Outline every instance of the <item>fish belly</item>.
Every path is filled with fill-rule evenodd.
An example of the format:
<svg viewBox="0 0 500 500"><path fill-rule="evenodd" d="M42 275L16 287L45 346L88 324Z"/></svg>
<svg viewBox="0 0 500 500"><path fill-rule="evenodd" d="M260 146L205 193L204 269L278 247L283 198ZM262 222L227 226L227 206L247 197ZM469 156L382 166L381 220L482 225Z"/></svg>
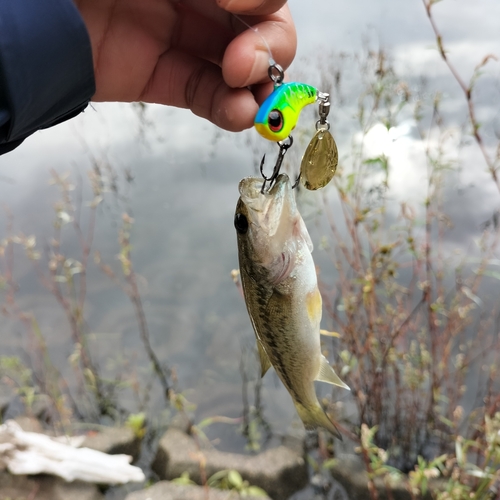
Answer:
<svg viewBox="0 0 500 500"><path fill-rule="evenodd" d="M317 376L320 368L321 356L320 334L319 330L322 306L321 296L317 286L316 273L311 254L307 252L284 287L289 291L289 308L281 307L281 312L276 311L276 329L272 331L266 347L271 361L282 381L294 398L305 403L315 403L316 399L313 382Z"/></svg>

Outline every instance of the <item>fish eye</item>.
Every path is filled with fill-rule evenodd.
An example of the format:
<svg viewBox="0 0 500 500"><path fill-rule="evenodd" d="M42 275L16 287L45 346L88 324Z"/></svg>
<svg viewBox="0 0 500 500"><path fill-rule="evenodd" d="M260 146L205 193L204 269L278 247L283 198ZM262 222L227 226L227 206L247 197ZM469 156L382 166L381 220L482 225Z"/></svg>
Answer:
<svg viewBox="0 0 500 500"><path fill-rule="evenodd" d="M236 213L234 219L234 225L236 229L239 234L244 234L247 232L248 228L248 221L245 215L244 215L240 213Z"/></svg>
<svg viewBox="0 0 500 500"><path fill-rule="evenodd" d="M277 109L273 109L269 114L268 119L268 124L271 131L276 132L280 132L283 127L283 116L281 112Z"/></svg>

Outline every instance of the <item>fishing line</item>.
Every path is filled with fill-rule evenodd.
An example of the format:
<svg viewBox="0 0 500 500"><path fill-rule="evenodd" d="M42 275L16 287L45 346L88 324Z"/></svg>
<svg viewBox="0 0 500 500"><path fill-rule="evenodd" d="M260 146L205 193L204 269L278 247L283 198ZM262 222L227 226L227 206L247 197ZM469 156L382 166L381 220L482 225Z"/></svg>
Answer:
<svg viewBox="0 0 500 500"><path fill-rule="evenodd" d="M260 37L268 52L269 58L268 76L274 84L274 90L261 105L254 120L254 126L263 137L269 140L276 141L280 149L271 177L266 176L263 170L265 154L260 165L260 172L264 180L261 193L266 193L266 185L272 186L278 177L285 153L292 145L293 139L290 134L297 123L300 112L305 106L314 103L319 103L319 119L316 123L316 132L309 144L302 158L300 173L292 187L297 187L300 180L305 187L310 190L320 189L328 184L335 174L338 163L338 150L334 139L329 130L330 124L327 119L330 109L329 94L309 85L298 82L283 83L284 70L274 59L269 44L262 34L238 15L231 13L234 17Z"/></svg>
<svg viewBox="0 0 500 500"><path fill-rule="evenodd" d="M264 44L268 52L269 58L269 66L273 66L277 63L276 62L273 57L270 47L268 43L264 37L259 31L258 28L253 27L247 23L244 19L242 19L239 15L232 13L233 16L237 19L243 24L258 35L260 37Z"/></svg>

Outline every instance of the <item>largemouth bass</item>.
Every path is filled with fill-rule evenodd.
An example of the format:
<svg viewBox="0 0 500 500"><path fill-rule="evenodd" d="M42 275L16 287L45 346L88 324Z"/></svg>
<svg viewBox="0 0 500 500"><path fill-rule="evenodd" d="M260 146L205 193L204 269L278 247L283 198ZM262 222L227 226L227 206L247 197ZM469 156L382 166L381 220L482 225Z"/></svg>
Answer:
<svg viewBox="0 0 500 500"><path fill-rule="evenodd" d="M237 204L234 222L237 234L240 273L247 309L255 332L263 377L272 364L291 396L299 416L307 429L322 427L340 438L338 430L320 406L315 392L314 381L318 380L349 389L339 378L321 352L320 339L320 323L322 312L322 300L317 284L316 272L311 253L313 246L305 224L297 208L291 184L286 174L281 174L268 192L261 194L262 178L244 178L239 185L240 198Z"/></svg>

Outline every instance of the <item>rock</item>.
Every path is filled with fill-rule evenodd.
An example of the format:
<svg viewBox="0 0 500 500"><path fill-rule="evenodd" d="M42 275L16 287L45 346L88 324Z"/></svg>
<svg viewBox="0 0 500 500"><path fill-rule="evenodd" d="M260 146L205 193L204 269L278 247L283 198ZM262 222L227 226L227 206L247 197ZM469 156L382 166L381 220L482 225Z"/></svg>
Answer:
<svg viewBox="0 0 500 500"><path fill-rule="evenodd" d="M200 460L205 462L206 475L208 478L220 470L235 469L252 485L258 486L266 491L271 498L278 500L287 498L295 492L303 488L308 482L307 466L302 455L284 446L279 447L251 456L223 452L213 449L207 449L199 450L193 438L176 428L170 428L160 440L158 451L154 461L152 467L161 479L171 479L180 477L183 472L188 472L190 479L201 485Z"/></svg>
<svg viewBox="0 0 500 500"><path fill-rule="evenodd" d="M25 416L17 416L14 420L21 428L24 432L31 432L44 433L44 430L40 422L36 418Z"/></svg>
<svg viewBox="0 0 500 500"><path fill-rule="evenodd" d="M183 413L178 412L172 419L169 425L169 428L175 428L189 435L192 423L187 416Z"/></svg>
<svg viewBox="0 0 500 500"><path fill-rule="evenodd" d="M251 497L247 496L243 497L233 491L228 491L218 490L214 488L208 488L206 491L205 487L189 485L181 485L166 481L161 481L150 488L129 494L124 500L216 500L239 500L245 497L245 500L270 500L270 497Z"/></svg>
<svg viewBox="0 0 500 500"><path fill-rule="evenodd" d="M42 475L40 476L13 476L6 472L0 471L0 500L26 500L30 499L43 500L104 500L104 496L100 492L96 485L85 483L78 481L68 483L56 477Z"/></svg>
<svg viewBox="0 0 500 500"><path fill-rule="evenodd" d="M296 452L300 456L304 456L305 452L304 440L304 436L297 436L287 435L282 438L281 444L287 448L292 450Z"/></svg>
<svg viewBox="0 0 500 500"><path fill-rule="evenodd" d="M359 457L353 456L343 455L338 461L335 466L331 468L331 474L345 489L348 493L351 499L368 500L372 499L368 487L368 475L364 469L360 467L360 462ZM396 484L391 485L390 492L387 491L387 486L382 478L376 478L375 483L379 500L411 500L412 497L406 486L406 479ZM429 483L429 489L426 495L422 496L424 500L430 500L433 498L432 491L442 491L442 481L438 480L431 480Z"/></svg>
<svg viewBox="0 0 500 500"><path fill-rule="evenodd" d="M88 434L81 446L89 448L109 454L123 454L133 456L133 461L137 460L140 454L141 446L141 440L136 436L131 428L127 427L107 427L95 433Z"/></svg>

